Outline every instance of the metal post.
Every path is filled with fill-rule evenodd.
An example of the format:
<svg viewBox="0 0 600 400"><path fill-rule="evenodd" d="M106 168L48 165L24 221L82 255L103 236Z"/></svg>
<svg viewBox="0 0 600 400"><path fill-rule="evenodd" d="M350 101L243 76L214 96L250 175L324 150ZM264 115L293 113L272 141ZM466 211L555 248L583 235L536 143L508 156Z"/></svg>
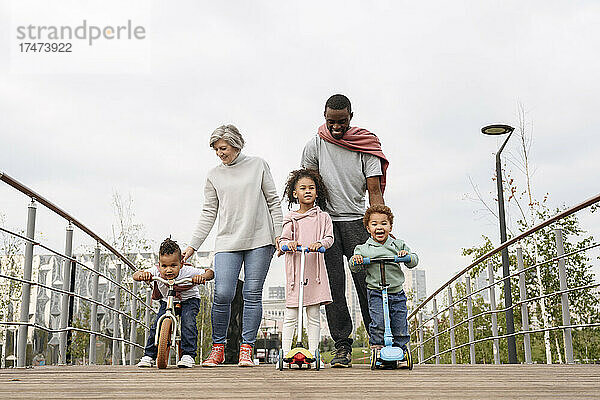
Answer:
<svg viewBox="0 0 600 400"><path fill-rule="evenodd" d="M96 245L94 256L94 271L97 273L92 273L92 299L98 301L98 285L99 277L98 273L100 270L100 249L99 244ZM92 365L96 364L96 334L90 334L89 355L89 364ZM92 332L97 332L99 328L98 325L97 308L97 304L92 303L91 308L91 321L90 323Z"/></svg>
<svg viewBox="0 0 600 400"><path fill-rule="evenodd" d="M419 346L418 352L419 358L419 363L423 363L424 357L424 350L423 343L424 339L423 328L422 323L423 325L423 315L422 311L419 311L418 318L418 324Z"/></svg>
<svg viewBox="0 0 600 400"><path fill-rule="evenodd" d="M433 303L434 325L434 336L435 356L435 360L436 364L439 364L440 359L439 354L439 343L438 330L437 301L435 297L433 299Z"/></svg>
<svg viewBox="0 0 600 400"><path fill-rule="evenodd" d="M451 354L451 358L452 364L456 364L455 336L454 327L454 311L453 300L452 289L449 284L447 291L448 290L449 317L450 331L450 340Z"/></svg>
<svg viewBox="0 0 600 400"><path fill-rule="evenodd" d="M472 316L473 316L472 307L471 288L470 281L470 277L467 273L465 276L465 281L467 301L468 323L468 328L469 342L472 342L469 346L470 352L470 364L476 364L475 347L474 343L472 343L474 340L474 330Z"/></svg>
<svg viewBox="0 0 600 400"><path fill-rule="evenodd" d="M566 275L565 257L561 257L564 253L564 247L563 242L562 229L559 228L554 230L557 250L557 256L560 257L558 261L559 272L560 290L563 291L568 289ZM565 350L565 359L567 364L570 364L574 363L573 356L573 350L571 328L563 328L563 335ZM570 326L570 311L568 293L561 293L561 302L563 326Z"/></svg>
<svg viewBox="0 0 600 400"><path fill-rule="evenodd" d="M132 343L136 343L137 329L137 325L134 319L136 318L136 300L135 296L131 295L130 311L132 319L130 321L130 332L129 339ZM129 361L130 365L134 365L136 357L135 350L136 352L136 346L130 345ZM138 285L138 281L133 281L132 293L137 293Z"/></svg>
<svg viewBox="0 0 600 400"><path fill-rule="evenodd" d="M496 338L498 335L498 329L496 307L496 300L495 287L494 282L495 282L493 266L491 260L488 260L487 266L488 272L489 291L490 305L492 326L492 335ZM499 347L499 339L493 339L493 346L494 364L500 364Z"/></svg>
<svg viewBox="0 0 600 400"><path fill-rule="evenodd" d="M151 323L151 309L150 307L152 303L152 290L150 286L147 286L146 297L145 318L145 323L148 328L145 329L144 344L145 347L148 341L149 331Z"/></svg>
<svg viewBox="0 0 600 400"><path fill-rule="evenodd" d="M26 367L26 354L28 330L28 325L20 325L18 329L17 358L17 367ZM27 283L23 283L22 288L20 318L20 322L25 323L29 323L29 312L31 285ZM23 279L30 282L32 273L33 249L34 246L32 242L26 241ZM34 239L35 230L36 208L36 204L33 198L28 207L28 213L26 235L29 239ZM3 349L7 342L5 339Z"/></svg>
<svg viewBox="0 0 600 400"><path fill-rule="evenodd" d="M70 281L69 292L75 293L75 280L77 271L76 266L77 266L75 261L70 261L70 274L71 279ZM69 296L68 317L68 325L69 327L73 326L74 306L75 296ZM73 333L70 329L67 333L67 363L72 365L72 354L71 350L72 336Z"/></svg>
<svg viewBox="0 0 600 400"><path fill-rule="evenodd" d="M112 340L112 365L119 365L119 340ZM120 314L115 312L113 320L113 338L119 338L119 324ZM116 310L120 310L120 287L115 285L115 302L114 307ZM115 281L120 284L121 282L121 263L116 263Z"/></svg>
<svg viewBox="0 0 600 400"><path fill-rule="evenodd" d="M525 274L522 272L524 268L523 257L523 251L520 246L516 248L517 254L517 264L519 273L519 285L521 305L522 327L522 331L529 331L529 325L528 310L527 303L523 302L528 299L527 298L525 278ZM532 364L531 350L530 337L530 333L524 333L524 344L525 362L528 364Z"/></svg>
<svg viewBox="0 0 600 400"><path fill-rule="evenodd" d="M61 329L67 329L69 322L69 294L62 294L61 311ZM59 364L65 365L67 362L67 330L60 332L59 351ZM71 259L65 259L63 263L63 285L62 289L66 292L70 291L71 281ZM70 258L72 254L73 228L70 222L69 222L66 228L65 255Z"/></svg>
<svg viewBox="0 0 600 400"><path fill-rule="evenodd" d="M507 342L509 363L517 363L516 344L514 333L514 317L512 305L511 283L509 279L504 279L504 287L506 326L506 330L508 335ZM502 173L500 154L501 152L512 135L512 130L509 135L499 150L496 155L496 173L498 196L498 202L500 229L501 243L505 243L507 238L504 203L503 192ZM503 248L501 252L503 271L503 278L507 278L510 274L508 248Z"/></svg>

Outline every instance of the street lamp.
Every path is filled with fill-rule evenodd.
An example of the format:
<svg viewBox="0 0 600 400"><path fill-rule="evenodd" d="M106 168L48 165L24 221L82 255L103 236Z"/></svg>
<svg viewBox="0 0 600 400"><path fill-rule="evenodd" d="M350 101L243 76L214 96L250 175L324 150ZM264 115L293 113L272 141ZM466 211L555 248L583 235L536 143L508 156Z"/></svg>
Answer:
<svg viewBox="0 0 600 400"><path fill-rule="evenodd" d="M508 125L496 124L483 127L481 131L483 134L496 136L497 135L509 134L496 154L496 174L498 197L498 203L500 227L500 233L501 243L505 243L507 239L505 215L502 176L500 155L505 146L512 135L514 128ZM509 363L517 364L516 343L514 333L514 320L512 304L511 285L510 279L506 278L510 275L508 248L504 248L501 252L503 271L505 304L506 330L508 335L508 349Z"/></svg>

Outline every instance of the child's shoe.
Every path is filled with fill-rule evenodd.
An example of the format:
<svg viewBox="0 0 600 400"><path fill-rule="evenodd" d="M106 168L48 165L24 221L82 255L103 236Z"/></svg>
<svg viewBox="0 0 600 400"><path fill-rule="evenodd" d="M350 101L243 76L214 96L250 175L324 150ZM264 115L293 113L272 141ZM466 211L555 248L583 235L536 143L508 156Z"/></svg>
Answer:
<svg viewBox="0 0 600 400"><path fill-rule="evenodd" d="M137 365L137 367L144 368L149 368L153 367L154 363L154 359L148 356L143 356L140 360Z"/></svg>
<svg viewBox="0 0 600 400"><path fill-rule="evenodd" d="M202 364L203 367L214 367L224 362L224 350L225 344L213 344L212 347L211 352L206 360Z"/></svg>
<svg viewBox="0 0 600 400"><path fill-rule="evenodd" d="M243 367L250 367L254 366L254 363L252 359L252 345L248 344L241 344L240 349L238 366Z"/></svg>
<svg viewBox="0 0 600 400"><path fill-rule="evenodd" d="M195 366L195 362L193 358L189 355L183 355L179 362L177 364L178 367L181 368L192 368Z"/></svg>

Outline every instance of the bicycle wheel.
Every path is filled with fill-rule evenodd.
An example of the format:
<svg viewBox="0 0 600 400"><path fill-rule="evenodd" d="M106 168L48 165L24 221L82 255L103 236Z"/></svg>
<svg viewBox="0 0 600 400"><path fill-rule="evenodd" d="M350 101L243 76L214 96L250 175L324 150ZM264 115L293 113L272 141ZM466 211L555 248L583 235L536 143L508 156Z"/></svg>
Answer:
<svg viewBox="0 0 600 400"><path fill-rule="evenodd" d="M160 329L157 358L156 362L159 369L165 369L168 364L169 354L169 350L171 342L172 326L172 320L169 318L165 318L162 323Z"/></svg>

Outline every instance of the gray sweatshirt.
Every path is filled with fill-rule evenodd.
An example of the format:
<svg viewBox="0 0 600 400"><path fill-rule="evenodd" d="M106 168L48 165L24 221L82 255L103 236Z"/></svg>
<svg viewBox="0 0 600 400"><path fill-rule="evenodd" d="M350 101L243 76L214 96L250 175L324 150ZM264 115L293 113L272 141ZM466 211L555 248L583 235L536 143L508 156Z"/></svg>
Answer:
<svg viewBox="0 0 600 400"><path fill-rule="evenodd" d="M251 157L240 153L236 159L228 165L220 164L208 172L204 191L204 203L200 219L192 236L190 246L197 250L202 244L208 235L217 217L219 220L214 252L238 251L252 249L275 243L275 238L281 235L283 216L280 201L268 164L262 159L258 157Z"/></svg>

